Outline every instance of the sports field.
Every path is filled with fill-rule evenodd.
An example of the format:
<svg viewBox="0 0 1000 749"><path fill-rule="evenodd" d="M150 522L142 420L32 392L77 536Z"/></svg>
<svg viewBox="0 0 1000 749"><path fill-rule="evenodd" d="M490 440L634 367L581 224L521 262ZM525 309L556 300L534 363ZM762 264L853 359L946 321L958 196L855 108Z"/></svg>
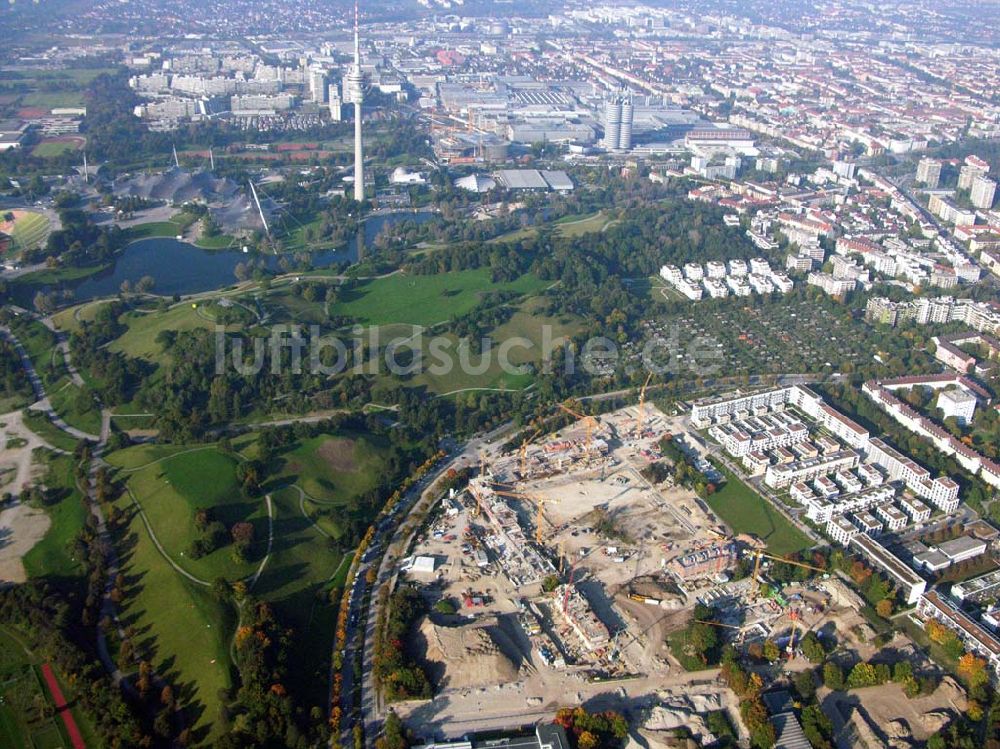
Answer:
<svg viewBox="0 0 1000 749"><path fill-rule="evenodd" d="M49 140L43 141L35 146L32 150L32 155L41 158L51 158L60 156L65 153L79 150L83 145L82 140L61 139L59 140Z"/></svg>
<svg viewBox="0 0 1000 749"><path fill-rule="evenodd" d="M44 715L39 708L44 704L52 711L55 707L52 694L43 683L42 674L43 665L26 646L23 636L0 628L0 746L5 748L62 749L74 746L61 715ZM75 725L80 732L80 740L88 747L97 745L92 726L78 710L71 707L67 713L68 722ZM72 705L72 694L62 677L49 666L55 686Z"/></svg>
<svg viewBox="0 0 1000 749"><path fill-rule="evenodd" d="M18 210L0 212L0 232L9 235L12 240L12 251L18 252L39 247L45 242L50 231L50 220L42 214L18 209ZM13 221L8 221L8 214L13 215Z"/></svg>

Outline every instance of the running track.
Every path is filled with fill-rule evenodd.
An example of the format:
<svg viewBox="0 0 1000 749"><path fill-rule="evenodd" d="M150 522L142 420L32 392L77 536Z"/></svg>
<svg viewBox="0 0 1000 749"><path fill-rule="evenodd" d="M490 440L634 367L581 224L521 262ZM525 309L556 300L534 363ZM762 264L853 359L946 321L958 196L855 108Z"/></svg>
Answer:
<svg viewBox="0 0 1000 749"><path fill-rule="evenodd" d="M74 749L87 749L74 718L69 710L65 699L50 666L47 662L41 666L42 674L51 693L57 710L60 714L69 736Z"/></svg>

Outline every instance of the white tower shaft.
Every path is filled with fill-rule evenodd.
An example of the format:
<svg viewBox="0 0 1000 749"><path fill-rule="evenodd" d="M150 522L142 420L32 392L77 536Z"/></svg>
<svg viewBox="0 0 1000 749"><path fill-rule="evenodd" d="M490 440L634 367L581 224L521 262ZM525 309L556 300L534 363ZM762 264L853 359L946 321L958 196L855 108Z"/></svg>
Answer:
<svg viewBox="0 0 1000 749"><path fill-rule="evenodd" d="M354 199L360 202L364 200L365 194L363 156L362 115L363 89L363 79L361 67L359 25L359 12L357 1L355 7L354 42L354 64L348 75L348 80L355 109L355 155L354 178Z"/></svg>

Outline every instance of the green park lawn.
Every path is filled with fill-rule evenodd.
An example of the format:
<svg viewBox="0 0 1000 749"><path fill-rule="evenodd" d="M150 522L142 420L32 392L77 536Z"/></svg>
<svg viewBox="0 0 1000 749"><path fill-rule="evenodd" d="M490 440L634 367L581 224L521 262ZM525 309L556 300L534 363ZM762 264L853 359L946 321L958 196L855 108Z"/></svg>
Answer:
<svg viewBox="0 0 1000 749"><path fill-rule="evenodd" d="M253 594L272 603L281 622L295 630L291 643L290 662L301 666L292 670L288 677L295 683L297 693L305 695L307 710L315 705L325 708L328 686L329 669L338 601L331 602L328 593L336 585L343 585L342 577L351 559L334 548L327 536L313 525L300 509L298 492L289 487L272 493L275 513L275 543L270 561L253 590Z"/></svg>
<svg viewBox="0 0 1000 749"><path fill-rule="evenodd" d="M341 292L339 301L331 307L331 315L349 317L361 324L382 325L397 323L430 326L464 314L475 306L484 292L506 290L526 294L538 293L547 283L528 273L511 283L493 283L487 268L438 274L414 276L399 274L360 283L358 287Z"/></svg>
<svg viewBox="0 0 1000 749"><path fill-rule="evenodd" d="M182 233L183 227L179 224L172 221L166 221L152 222L134 225L127 229L129 239L133 241L150 238L161 237L168 237L172 238Z"/></svg>
<svg viewBox="0 0 1000 749"><path fill-rule="evenodd" d="M99 435L101 426L101 413L89 389L77 386L67 378L58 386L49 392L50 401L53 407L66 423L91 435Z"/></svg>
<svg viewBox="0 0 1000 749"><path fill-rule="evenodd" d="M53 321L57 328L67 333L71 333L79 330L81 321L94 321L101 306L110 303L106 300L95 300L61 310L52 317Z"/></svg>
<svg viewBox="0 0 1000 749"><path fill-rule="evenodd" d="M280 462L274 482L275 486L294 484L301 488L310 498L323 505L347 505L359 496L377 486L386 452L385 447L368 436L346 435L321 435L301 441L278 458Z"/></svg>
<svg viewBox="0 0 1000 749"><path fill-rule="evenodd" d="M213 236L203 236L197 239L195 245L203 249L214 250L227 249L234 245L235 238L226 234L220 234Z"/></svg>
<svg viewBox="0 0 1000 749"><path fill-rule="evenodd" d="M579 237L585 234L603 231L610 222L606 214L602 211L585 216L568 216L558 220L554 224L557 233L561 236L569 238Z"/></svg>
<svg viewBox="0 0 1000 749"><path fill-rule="evenodd" d="M58 355L56 337L40 322L33 320L20 320L12 327L14 333L23 346L38 374L47 389L60 385L66 371L63 359Z"/></svg>
<svg viewBox="0 0 1000 749"><path fill-rule="evenodd" d="M122 608L123 621L142 633L137 641L142 653L151 660L154 668L178 688L189 711L189 719L195 732L208 732L204 745L212 745L224 731L219 722L220 691L232 687L229 653L235 614L228 606L215 599L207 589L189 582L168 565L151 540L142 521L133 511L127 492L116 503L131 519L118 534L117 542L123 562L123 573L129 582Z"/></svg>
<svg viewBox="0 0 1000 749"><path fill-rule="evenodd" d="M127 482L127 489L144 511L155 535L171 560L187 572L208 583L222 576L232 581L249 576L254 572L266 550L268 531L266 506L263 498L247 498L236 481L238 459L212 446L200 446L177 449L142 446L121 451L109 457L109 463L120 466L134 461L132 451L140 451L146 462L120 474ZM230 543L198 559L193 559L190 553L192 542L202 535L194 523L194 514L201 509L209 510L213 518L229 529L238 521L248 521L254 525L255 541L248 561L236 560Z"/></svg>
<svg viewBox="0 0 1000 749"><path fill-rule="evenodd" d="M132 358L141 358L157 364L167 364L169 358L156 338L160 332L168 330L184 332L201 328L212 329L215 325L214 317L207 311L199 315L199 309L204 303L185 302L175 305L165 312L156 311L150 312L133 311L122 316L121 321L128 329L117 339L111 342L108 347L111 352L121 352Z"/></svg>
<svg viewBox="0 0 1000 749"><path fill-rule="evenodd" d="M522 302L507 321L488 333L491 344L489 358L472 352L467 342L460 343L457 337L450 333L444 335L451 346L443 353L453 365L445 372L431 370L439 364L440 358L429 350L430 341L425 337L422 353L424 365L422 371L403 381L413 387L426 387L429 392L439 395L468 393L480 390L523 390L534 382L535 377L532 371L522 372L513 371L522 365L541 362L546 339L556 344L561 337L570 337L581 330L581 320L571 315L548 315L543 312L541 299L534 297ZM386 336L407 336L413 331L390 333L383 331ZM500 362L501 347L510 366L504 367ZM464 350L469 367L463 366L460 352Z"/></svg>
<svg viewBox="0 0 1000 749"><path fill-rule="evenodd" d="M720 489L707 497L706 502L736 533L748 533L756 535L764 541L772 554L784 555L805 549L812 545L809 539L780 514L769 502L729 471L722 469L726 480Z"/></svg>
<svg viewBox="0 0 1000 749"><path fill-rule="evenodd" d="M56 496L55 502L44 508L51 520L51 525L45 536L25 556L23 560L28 576L34 578L41 577L68 578L80 575L83 568L79 560L74 559L69 546L85 526L87 514L82 495L77 486L74 473L75 462L71 456L52 453L46 450L40 450L35 453L36 458L41 458L46 466L44 483L48 490Z"/></svg>
<svg viewBox="0 0 1000 749"><path fill-rule="evenodd" d="M38 411L26 410L22 412L24 425L37 435L49 445L56 448L71 452L75 449L78 440L53 424L46 414Z"/></svg>

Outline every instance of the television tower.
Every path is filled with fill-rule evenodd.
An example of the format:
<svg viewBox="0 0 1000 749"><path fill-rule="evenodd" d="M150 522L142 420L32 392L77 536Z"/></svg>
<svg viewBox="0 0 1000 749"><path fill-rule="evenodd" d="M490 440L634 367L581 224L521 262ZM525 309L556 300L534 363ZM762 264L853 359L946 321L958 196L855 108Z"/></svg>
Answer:
<svg viewBox="0 0 1000 749"><path fill-rule="evenodd" d="M359 30L359 17L358 4L356 0L355 5L354 44L354 63L350 68L346 77L346 84L355 109L355 155L354 178L354 199L360 202L364 200L365 192L363 158L362 121L362 110L364 81L361 66Z"/></svg>

